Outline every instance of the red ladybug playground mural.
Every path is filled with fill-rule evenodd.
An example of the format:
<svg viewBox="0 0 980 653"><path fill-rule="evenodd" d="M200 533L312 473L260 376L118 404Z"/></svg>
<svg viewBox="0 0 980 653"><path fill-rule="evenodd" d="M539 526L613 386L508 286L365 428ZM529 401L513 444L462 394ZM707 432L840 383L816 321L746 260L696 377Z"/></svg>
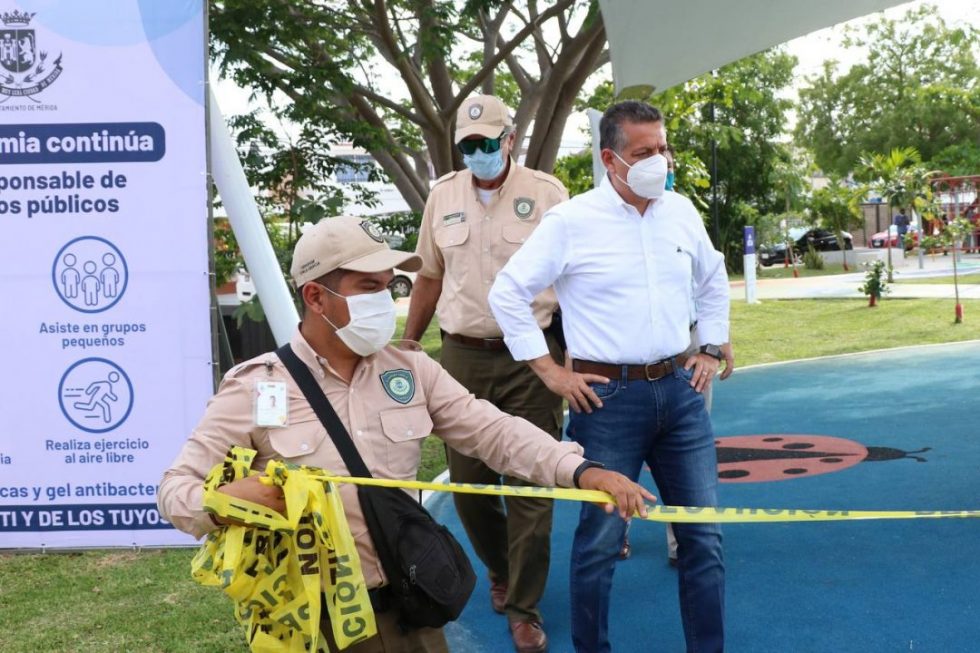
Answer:
<svg viewBox="0 0 980 653"><path fill-rule="evenodd" d="M839 471L862 462L872 462L910 458L922 463L925 459L911 454L927 452L929 448L909 452L887 447L867 447L855 441L830 436L810 435L769 434L716 438L719 482L759 482L784 480Z"/></svg>

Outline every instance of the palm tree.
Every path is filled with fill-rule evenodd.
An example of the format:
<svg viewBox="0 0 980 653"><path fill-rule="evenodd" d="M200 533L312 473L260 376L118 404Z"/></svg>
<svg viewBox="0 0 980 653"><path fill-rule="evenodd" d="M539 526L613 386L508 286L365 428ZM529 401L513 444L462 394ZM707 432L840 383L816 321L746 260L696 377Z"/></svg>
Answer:
<svg viewBox="0 0 980 653"><path fill-rule="evenodd" d="M868 186L888 202L890 216L894 208L911 209L922 206L930 200L932 194L928 179L935 173L927 171L922 164L921 155L914 147L894 148L886 155L879 153L866 153L861 156L859 175L868 182ZM888 271L888 283L893 282L893 271L890 237L887 241Z"/></svg>

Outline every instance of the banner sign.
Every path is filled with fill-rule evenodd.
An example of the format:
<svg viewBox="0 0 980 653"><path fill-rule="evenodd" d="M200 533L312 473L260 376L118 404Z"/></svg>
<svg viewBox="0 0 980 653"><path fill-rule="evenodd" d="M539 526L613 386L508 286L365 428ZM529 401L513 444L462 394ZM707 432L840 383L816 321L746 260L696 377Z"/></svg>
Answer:
<svg viewBox="0 0 980 653"><path fill-rule="evenodd" d="M155 507L160 478L199 418L212 391L205 113L206 36L203 0L98 0L54 3L43 0L0 0L0 338L6 363L0 373L0 548L142 546L192 543L163 520Z"/></svg>
<svg viewBox="0 0 980 653"><path fill-rule="evenodd" d="M756 254L754 226L745 226L743 235L744 253L745 255Z"/></svg>

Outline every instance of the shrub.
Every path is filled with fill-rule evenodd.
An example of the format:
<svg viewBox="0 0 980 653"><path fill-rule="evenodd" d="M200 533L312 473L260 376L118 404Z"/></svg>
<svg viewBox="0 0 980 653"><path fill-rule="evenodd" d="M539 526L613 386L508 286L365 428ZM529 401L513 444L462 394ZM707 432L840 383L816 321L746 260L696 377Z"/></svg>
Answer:
<svg viewBox="0 0 980 653"><path fill-rule="evenodd" d="M858 288L860 291L869 297L869 306L875 306L877 301L881 299L882 295L890 291L883 277L885 270L885 263L879 259L870 264L863 264L868 267L868 271L866 275L864 284Z"/></svg>
<svg viewBox="0 0 980 653"><path fill-rule="evenodd" d="M812 245L809 245L807 250L803 256L803 262L806 269L821 270L824 268L824 260L818 251L816 251Z"/></svg>

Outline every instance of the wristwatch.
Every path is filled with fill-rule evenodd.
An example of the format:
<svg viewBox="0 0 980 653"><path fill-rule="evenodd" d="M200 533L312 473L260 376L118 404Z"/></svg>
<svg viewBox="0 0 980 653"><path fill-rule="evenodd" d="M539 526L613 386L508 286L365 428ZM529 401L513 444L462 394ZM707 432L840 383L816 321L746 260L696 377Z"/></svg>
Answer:
<svg viewBox="0 0 980 653"><path fill-rule="evenodd" d="M700 353L706 354L720 361L723 360L724 356L720 346L715 345L711 344L707 344L700 347Z"/></svg>
<svg viewBox="0 0 980 653"><path fill-rule="evenodd" d="M603 464L593 461L586 460L578 466L574 472L573 477L573 483L575 487L580 489L579 481L582 473L591 468L597 468L604 469L605 467Z"/></svg>

